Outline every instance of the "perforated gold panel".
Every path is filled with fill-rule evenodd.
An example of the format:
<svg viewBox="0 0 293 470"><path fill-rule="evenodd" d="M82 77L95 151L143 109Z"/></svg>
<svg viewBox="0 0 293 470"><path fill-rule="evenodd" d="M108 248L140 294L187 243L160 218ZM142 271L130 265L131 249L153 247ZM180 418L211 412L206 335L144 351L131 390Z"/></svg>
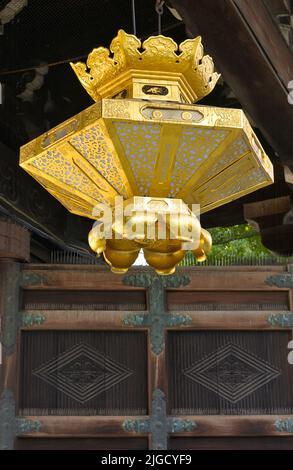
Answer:
<svg viewBox="0 0 293 470"><path fill-rule="evenodd" d="M203 213L273 182L273 168L242 111L200 106L136 100L105 99L20 149L21 151L21 166L31 174L68 209L77 214L90 217L96 204L102 202L113 205L115 196L121 195L126 199L136 195L180 198L189 204L200 204Z"/></svg>

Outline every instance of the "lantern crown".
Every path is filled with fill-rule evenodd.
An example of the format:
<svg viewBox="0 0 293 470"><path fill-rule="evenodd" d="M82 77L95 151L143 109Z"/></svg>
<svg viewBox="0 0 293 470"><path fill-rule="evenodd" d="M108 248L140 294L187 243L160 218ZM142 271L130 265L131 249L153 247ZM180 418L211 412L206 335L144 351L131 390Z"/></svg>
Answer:
<svg viewBox="0 0 293 470"><path fill-rule="evenodd" d="M190 102L196 102L211 92L218 81L219 75L215 72L212 58L204 53L200 37L186 40L178 46L171 38L160 35L150 37L142 42L135 36L120 30L112 41L109 49L102 47L96 48L89 54L86 64L81 62L71 63L73 69L84 88L94 100L98 101L102 98L113 97L121 94L121 98L133 98L156 99L168 101Z"/></svg>

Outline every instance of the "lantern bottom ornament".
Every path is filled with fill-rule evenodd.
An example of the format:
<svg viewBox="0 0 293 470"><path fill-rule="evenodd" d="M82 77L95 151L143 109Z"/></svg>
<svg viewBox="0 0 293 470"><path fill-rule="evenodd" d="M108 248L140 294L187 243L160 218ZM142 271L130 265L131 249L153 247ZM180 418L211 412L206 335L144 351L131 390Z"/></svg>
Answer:
<svg viewBox="0 0 293 470"><path fill-rule="evenodd" d="M97 220L89 234L88 239L91 249L99 256L103 254L105 261L111 266L111 271L117 274L124 274L135 261L142 249L147 262L160 275L169 275L174 273L177 265L184 257L187 250L191 250L198 261L204 261L212 246L212 238L208 231L201 228L198 218L181 199L134 197L123 202L119 210L113 211L106 207L100 208L101 217L97 216Z"/></svg>

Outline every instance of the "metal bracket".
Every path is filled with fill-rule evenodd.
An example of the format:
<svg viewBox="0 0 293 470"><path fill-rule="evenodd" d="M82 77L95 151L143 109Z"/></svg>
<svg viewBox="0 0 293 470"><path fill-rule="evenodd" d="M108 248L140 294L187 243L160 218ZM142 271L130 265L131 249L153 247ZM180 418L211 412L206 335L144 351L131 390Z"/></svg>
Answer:
<svg viewBox="0 0 293 470"><path fill-rule="evenodd" d="M125 326L146 327L150 327L150 333L152 350L157 356L163 351L164 345L164 327L180 327L188 325L193 321L189 314L171 314L166 311L165 300L165 289L168 287L179 287L183 285L187 285L190 281L189 277L185 275L159 276L153 273L138 273L131 275L124 276L123 284L139 287L144 287L147 289L148 309L148 314L144 314L138 313L125 316L122 321Z"/></svg>
<svg viewBox="0 0 293 470"><path fill-rule="evenodd" d="M278 432L282 432L293 433L293 418L288 418L286 419L281 419L276 421L275 423L275 427Z"/></svg>
<svg viewBox="0 0 293 470"><path fill-rule="evenodd" d="M5 295L3 305L3 319L2 332L0 332L0 339L5 355L11 355L15 350L17 336L19 301L19 282L20 278L19 263L11 263L7 269L6 274Z"/></svg>
<svg viewBox="0 0 293 470"><path fill-rule="evenodd" d="M41 313L30 313L20 312L19 315L19 326L24 327L30 327L36 325L40 325L44 323L46 319L46 316Z"/></svg>
<svg viewBox="0 0 293 470"><path fill-rule="evenodd" d="M171 287L178 288L183 285L188 285L190 282L190 278L186 275L175 274L168 276L160 276L154 273L150 272L138 272L138 273L126 275L123 279L124 284L138 287L153 288L164 288Z"/></svg>
<svg viewBox="0 0 293 470"><path fill-rule="evenodd" d="M15 403L14 399L13 392L9 390L4 390L1 397L0 402L0 450L9 450L13 449L15 429Z"/></svg>
<svg viewBox="0 0 293 470"><path fill-rule="evenodd" d="M17 434L23 434L35 432L39 432L41 430L41 426L42 426L41 422L37 420L31 420L19 418L17 418L16 421Z"/></svg>
<svg viewBox="0 0 293 470"><path fill-rule="evenodd" d="M45 316L39 313L31 314L19 314L19 291L21 287L25 287L46 282L46 277L32 272L21 272L20 267L18 263L12 263L7 269L7 281L5 289L6 290L3 308L4 310L2 332L0 332L0 340L5 354L8 355L12 354L15 350L17 335L17 329L21 326L30 326L43 323L45 320Z"/></svg>
<svg viewBox="0 0 293 470"><path fill-rule="evenodd" d="M289 272L270 276L265 280L266 284L270 285L271 286L276 286L280 288L293 288L293 265L290 265L289 270Z"/></svg>
<svg viewBox="0 0 293 470"><path fill-rule="evenodd" d="M20 286L23 287L27 287L40 284L45 285L47 284L47 279L46 275L28 271L24 271L20 273Z"/></svg>
<svg viewBox="0 0 293 470"><path fill-rule="evenodd" d="M13 392L11 390L5 389L3 393L0 400L0 450L12 450L14 446L14 439L16 434L22 434L35 432L39 432L41 429L41 422L37 420L30 420L23 418L17 418L15 415L16 408L15 403Z"/></svg>
<svg viewBox="0 0 293 470"><path fill-rule="evenodd" d="M153 393L152 408L152 413L150 417L146 419L129 420L125 420L123 424L123 428L126 432L145 433L151 434L152 438L152 444L151 448L154 450L163 450L167 449L167 435L171 433L192 432L197 426L196 422L189 420L183 420L171 417L167 417L165 395L160 389L156 389Z"/></svg>
<svg viewBox="0 0 293 470"><path fill-rule="evenodd" d="M293 313L280 313L278 314L272 314L267 317L267 323L273 327L277 326L283 328L293 327Z"/></svg>

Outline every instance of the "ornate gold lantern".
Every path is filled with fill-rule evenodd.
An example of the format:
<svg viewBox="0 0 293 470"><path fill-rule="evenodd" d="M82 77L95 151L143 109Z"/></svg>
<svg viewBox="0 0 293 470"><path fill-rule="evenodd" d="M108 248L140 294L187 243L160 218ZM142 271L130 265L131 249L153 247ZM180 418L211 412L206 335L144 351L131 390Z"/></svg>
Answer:
<svg viewBox="0 0 293 470"><path fill-rule="evenodd" d="M21 148L20 165L38 181L71 212L97 220L101 217L96 208L105 203L113 213L117 196L123 196L123 207L131 205L129 215L123 215L118 225L115 221L110 225L110 236L106 237L100 225L94 227L89 236L90 247L98 254L102 253L114 272L125 272L134 262L140 249L143 249L147 262L161 274L171 274L189 246L198 260L204 260L211 246L211 237L200 225L197 217L190 209L193 204L200 204L200 213L206 212L267 185L273 183L273 168L242 110L193 105L213 89L219 77L214 71L213 62L209 56L204 56L201 38L189 39L178 45L171 39L163 36L150 37L142 43L139 39L120 30L108 49L100 47L91 52L86 63L71 64L82 85L94 100L95 104ZM166 223L166 236L162 240L157 234L162 218ZM146 226L150 221L155 225L155 235L149 238ZM129 230L129 222L141 225L134 237ZM172 213L180 213L175 222L177 233L173 236L174 221L170 222ZM193 226L193 236L183 235L189 225Z"/></svg>

